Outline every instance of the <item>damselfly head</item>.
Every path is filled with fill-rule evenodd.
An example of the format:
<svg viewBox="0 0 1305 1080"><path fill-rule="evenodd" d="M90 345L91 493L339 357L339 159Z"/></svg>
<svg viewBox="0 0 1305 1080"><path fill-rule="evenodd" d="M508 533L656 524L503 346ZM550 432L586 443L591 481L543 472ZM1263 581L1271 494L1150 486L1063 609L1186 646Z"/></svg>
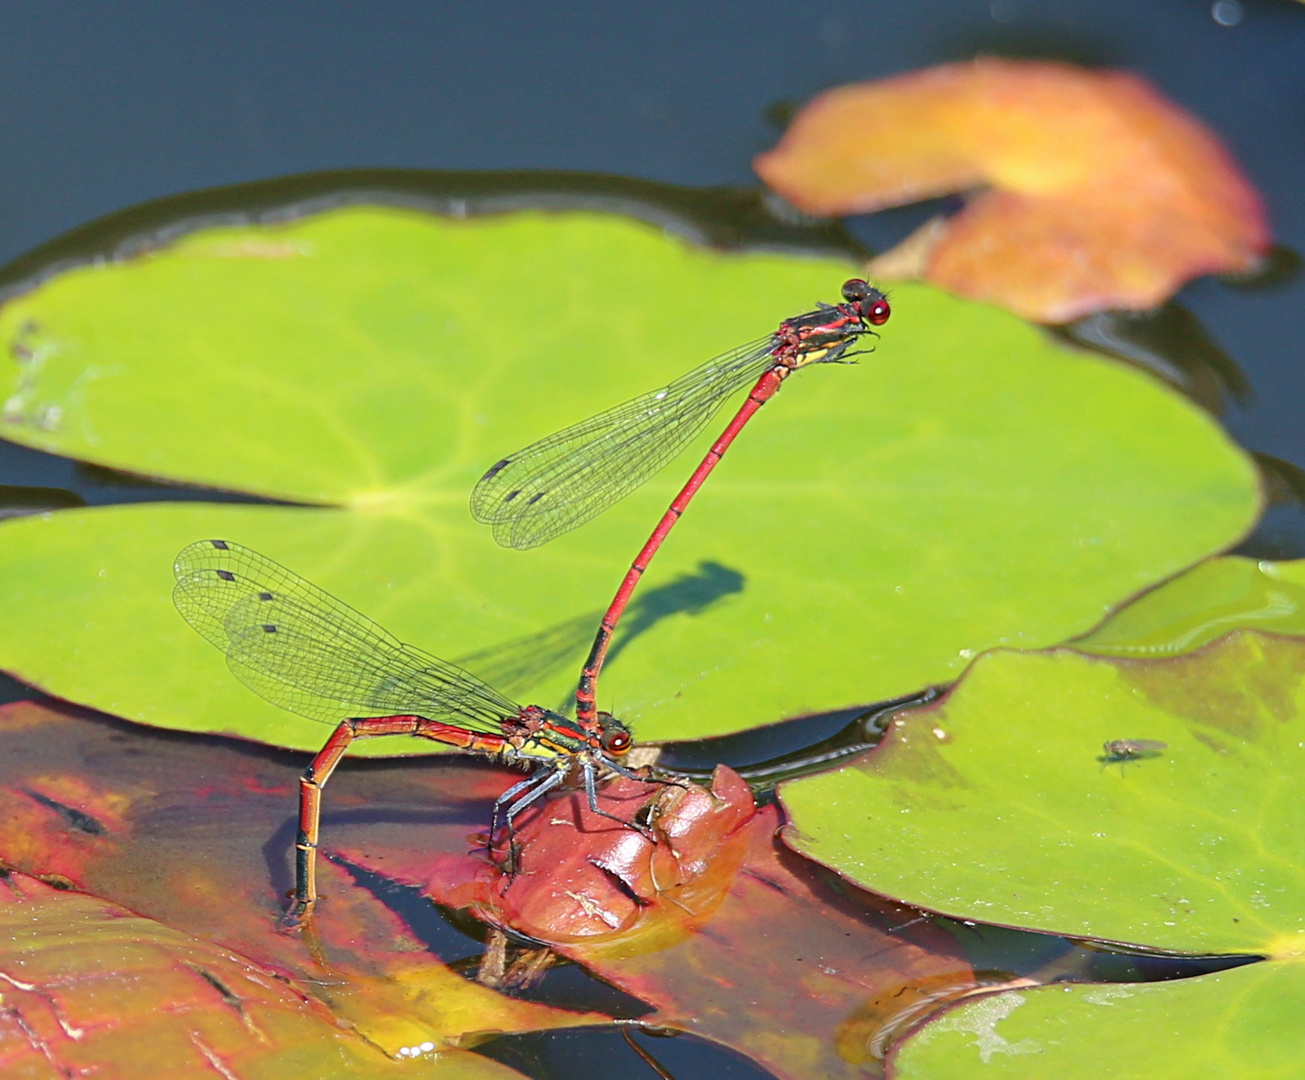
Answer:
<svg viewBox="0 0 1305 1080"><path fill-rule="evenodd" d="M600 740L604 752L615 757L624 756L633 747L633 738L629 729L624 724L609 713L599 712L597 716L601 731Z"/></svg>
<svg viewBox="0 0 1305 1080"><path fill-rule="evenodd" d="M861 317L874 326L884 325L890 316L891 310L884 294L862 279L850 279L843 284L842 293L845 300L856 308Z"/></svg>

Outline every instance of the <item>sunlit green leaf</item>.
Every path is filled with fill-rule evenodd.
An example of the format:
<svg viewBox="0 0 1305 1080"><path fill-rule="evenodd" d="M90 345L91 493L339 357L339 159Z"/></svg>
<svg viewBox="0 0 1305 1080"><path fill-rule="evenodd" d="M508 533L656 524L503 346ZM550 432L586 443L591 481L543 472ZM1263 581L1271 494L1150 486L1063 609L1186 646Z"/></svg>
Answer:
<svg viewBox="0 0 1305 1080"><path fill-rule="evenodd" d="M1215 1075L1222 1080L1284 1080L1301 1076L1305 1042L1300 1033L1300 1015L1305 1006L1305 970L1299 962L1256 964L1186 980L1123 986L1060 985L984 998L958 1008L925 1027L894 1056L895 1076L904 1080L1054 1077L1068 1079L1109 1077L1113 1080L1160 1080Z"/></svg>
<svg viewBox="0 0 1305 1080"><path fill-rule="evenodd" d="M1043 654L998 652L981 657L942 705L900 717L882 746L846 768L783 786L783 800L793 815L791 843L872 888L948 914L1068 934L1195 952L1261 952L1276 935L1305 933L1305 807L1296 795L1305 776L1305 642L1243 631L1201 651L1166 660L1138 661L1085 657L1066 650ZM1158 755L1135 761L1103 762L1105 741L1146 738L1168 744Z"/></svg>
<svg viewBox="0 0 1305 1080"><path fill-rule="evenodd" d="M1192 980L1144 986L1042 990L980 1001L948 1015L902 1054L903 1076L1031 1075L1028 1055L1037 1054L1037 1075L1183 1076L1206 1070L1221 1076L1296 1076L1305 1046L1297 1016L1305 991L1305 811L1299 796L1305 772L1305 641L1243 630L1194 652L1158 660L1107 659L1061 650L1049 653L996 652L980 658L942 705L898 717L881 747L836 773L795 782L781 789L792 819L788 843L871 888L954 916L1172 951L1267 956L1269 962ZM1158 745L1132 758L1103 744L1144 738Z"/></svg>
<svg viewBox="0 0 1305 1080"><path fill-rule="evenodd" d="M450 659L480 653L477 670L499 670L485 652L506 641L543 658L507 689L549 706L564 701L599 615L630 559L691 465L688 455L599 520L535 552L504 551L469 517L465 501L476 476L507 451L665 380L837 293L851 267L830 261L700 250L639 222L598 215L525 213L459 221L391 209L353 208L278 226L210 228L127 262L81 267L50 280L0 309L0 336L18 359L4 409L10 438L118 468L336 507L327 509L158 505L72 511L0 525L0 665L52 693L166 727L232 732L302 748L320 743L322 731L258 701L225 673L221 658L183 625L168 602L170 561L185 542L214 535L241 541L294 568L413 642ZM1134 369L1060 348L1014 317L919 286L901 286L877 350L857 367L824 367L795 376L741 438L655 563L600 686L600 705L618 710L644 738L706 736L792 715L870 701L955 677L974 652L998 644L1040 647L1088 631L1112 605L1234 541L1253 522L1259 502L1252 466L1207 415Z"/></svg>

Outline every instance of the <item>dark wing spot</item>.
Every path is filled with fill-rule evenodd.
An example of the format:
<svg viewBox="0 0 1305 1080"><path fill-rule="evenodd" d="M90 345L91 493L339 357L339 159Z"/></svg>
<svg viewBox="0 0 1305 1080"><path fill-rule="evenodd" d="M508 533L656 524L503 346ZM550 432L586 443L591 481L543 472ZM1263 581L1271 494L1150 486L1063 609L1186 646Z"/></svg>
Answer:
<svg viewBox="0 0 1305 1080"><path fill-rule="evenodd" d="M482 483L491 479L506 466L511 463L512 458L504 458L496 463L485 473L480 482Z"/></svg>
<svg viewBox="0 0 1305 1080"><path fill-rule="evenodd" d="M268 633L273 633L277 632L277 627L272 624L263 624L263 630Z"/></svg>
<svg viewBox="0 0 1305 1080"><path fill-rule="evenodd" d="M225 581L235 581L235 574L229 571L220 569L215 572L219 578Z"/></svg>
<svg viewBox="0 0 1305 1080"><path fill-rule="evenodd" d="M516 497L521 494L521 490L514 490L506 495L503 500L505 503L512 501Z"/></svg>
<svg viewBox="0 0 1305 1080"><path fill-rule="evenodd" d="M528 499L527 505L532 505L545 496L548 492L539 492Z"/></svg>
<svg viewBox="0 0 1305 1080"><path fill-rule="evenodd" d="M211 540L210 543L215 549L224 550L228 550L228 545L225 541L219 540Z"/></svg>
<svg viewBox="0 0 1305 1080"><path fill-rule="evenodd" d="M259 599L265 601L270 601L274 598L272 593L268 592L259 592Z"/></svg>

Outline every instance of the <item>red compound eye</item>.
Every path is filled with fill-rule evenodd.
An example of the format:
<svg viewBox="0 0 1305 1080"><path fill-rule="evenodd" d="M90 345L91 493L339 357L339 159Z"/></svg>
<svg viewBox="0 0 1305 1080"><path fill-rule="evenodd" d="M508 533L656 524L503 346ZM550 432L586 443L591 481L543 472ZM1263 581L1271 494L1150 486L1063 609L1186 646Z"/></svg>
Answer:
<svg viewBox="0 0 1305 1080"><path fill-rule="evenodd" d="M603 741L604 749L608 752L614 754L623 754L631 748L632 738L628 732L620 731L614 731L605 734Z"/></svg>
<svg viewBox="0 0 1305 1080"><path fill-rule="evenodd" d="M889 319L891 312L890 306L886 300L881 299L872 305L866 316L867 320L873 325L878 326L882 325Z"/></svg>

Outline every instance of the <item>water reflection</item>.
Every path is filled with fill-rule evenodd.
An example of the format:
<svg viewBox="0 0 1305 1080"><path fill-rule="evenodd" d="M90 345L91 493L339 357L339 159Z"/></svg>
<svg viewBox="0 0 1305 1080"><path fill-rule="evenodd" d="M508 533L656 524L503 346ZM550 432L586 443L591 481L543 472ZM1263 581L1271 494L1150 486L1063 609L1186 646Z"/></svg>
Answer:
<svg viewBox="0 0 1305 1080"><path fill-rule="evenodd" d="M1149 311L1110 310L1096 313L1051 331L1066 342L1108 354L1145 369L1172 385L1213 414L1221 414L1228 399L1244 407L1251 400L1251 389L1247 378L1232 358L1216 343L1196 317L1181 305L1171 302Z"/></svg>

